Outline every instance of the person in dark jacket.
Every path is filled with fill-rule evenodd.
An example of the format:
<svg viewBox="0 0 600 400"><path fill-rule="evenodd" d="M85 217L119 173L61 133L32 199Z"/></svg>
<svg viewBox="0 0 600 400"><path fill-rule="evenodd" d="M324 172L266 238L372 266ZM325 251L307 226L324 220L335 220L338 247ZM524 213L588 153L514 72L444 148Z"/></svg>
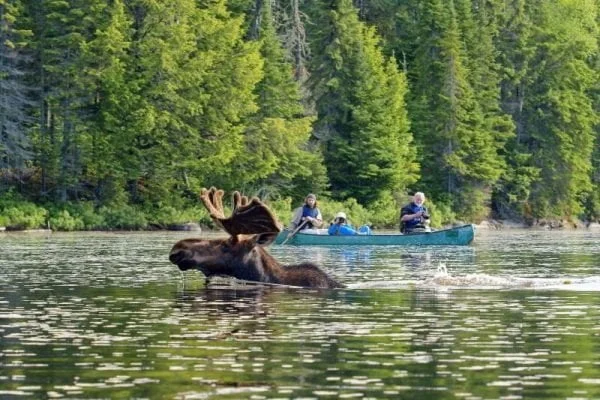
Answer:
<svg viewBox="0 0 600 400"><path fill-rule="evenodd" d="M413 195L413 201L401 208L400 227L401 232L406 234L416 232L430 231L429 225L429 219L430 217L424 204L425 200L425 196L423 192L418 192Z"/></svg>

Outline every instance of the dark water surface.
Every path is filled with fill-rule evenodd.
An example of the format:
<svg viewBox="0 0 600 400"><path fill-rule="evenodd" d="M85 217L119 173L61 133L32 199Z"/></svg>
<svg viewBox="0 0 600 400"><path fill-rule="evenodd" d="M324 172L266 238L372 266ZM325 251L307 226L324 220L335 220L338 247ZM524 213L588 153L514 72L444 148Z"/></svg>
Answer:
<svg viewBox="0 0 600 400"><path fill-rule="evenodd" d="M273 247L270 251L282 262L315 261L350 288L331 292L221 282L205 288L202 276L194 270L183 275L166 259L171 246L179 239L194 235L179 233L90 233L34 235L0 233L0 398L231 399L600 399L600 232L508 231L477 233L476 242L469 247L373 247L367 248Z"/></svg>

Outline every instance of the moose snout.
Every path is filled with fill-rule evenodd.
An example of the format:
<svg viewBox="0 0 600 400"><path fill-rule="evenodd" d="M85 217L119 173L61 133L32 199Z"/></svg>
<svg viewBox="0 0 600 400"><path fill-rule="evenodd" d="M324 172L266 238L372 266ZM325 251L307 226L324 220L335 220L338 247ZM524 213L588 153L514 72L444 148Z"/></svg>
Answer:
<svg viewBox="0 0 600 400"><path fill-rule="evenodd" d="M174 264L178 264L182 259L185 256L181 250L172 250L169 256L169 258L170 262Z"/></svg>
<svg viewBox="0 0 600 400"><path fill-rule="evenodd" d="M191 257L190 252L183 249L172 249L169 255L170 262L178 266L178 268L182 271L188 270L196 267L196 264Z"/></svg>

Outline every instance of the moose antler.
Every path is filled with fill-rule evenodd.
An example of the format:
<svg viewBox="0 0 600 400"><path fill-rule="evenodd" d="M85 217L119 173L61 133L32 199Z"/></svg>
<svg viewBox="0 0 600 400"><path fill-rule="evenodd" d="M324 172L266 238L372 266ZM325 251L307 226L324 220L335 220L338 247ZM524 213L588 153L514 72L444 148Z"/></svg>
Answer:
<svg viewBox="0 0 600 400"><path fill-rule="evenodd" d="M281 229L276 219L268 207L255 197L249 201L247 197L242 195L237 191L233 193L233 209L231 217L225 218L222 201L224 191L212 187L209 189L202 189L200 197L214 222L232 236L243 234L252 234L272 232L280 232Z"/></svg>

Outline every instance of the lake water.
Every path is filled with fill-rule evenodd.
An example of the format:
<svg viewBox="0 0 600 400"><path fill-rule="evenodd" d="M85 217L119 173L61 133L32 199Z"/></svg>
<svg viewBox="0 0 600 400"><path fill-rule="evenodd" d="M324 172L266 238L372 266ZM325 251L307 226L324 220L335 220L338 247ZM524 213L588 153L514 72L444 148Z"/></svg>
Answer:
<svg viewBox="0 0 600 400"><path fill-rule="evenodd" d="M274 246L270 250L281 262L314 261L350 287L342 290L321 291L250 285L221 281L207 287L201 274L193 270L182 274L166 260L171 246L180 239L194 234L164 232L146 233L0 234L0 399L41 398L196 399L600 399L600 232L518 231L478 232L472 247L396 247L344 248Z"/></svg>

